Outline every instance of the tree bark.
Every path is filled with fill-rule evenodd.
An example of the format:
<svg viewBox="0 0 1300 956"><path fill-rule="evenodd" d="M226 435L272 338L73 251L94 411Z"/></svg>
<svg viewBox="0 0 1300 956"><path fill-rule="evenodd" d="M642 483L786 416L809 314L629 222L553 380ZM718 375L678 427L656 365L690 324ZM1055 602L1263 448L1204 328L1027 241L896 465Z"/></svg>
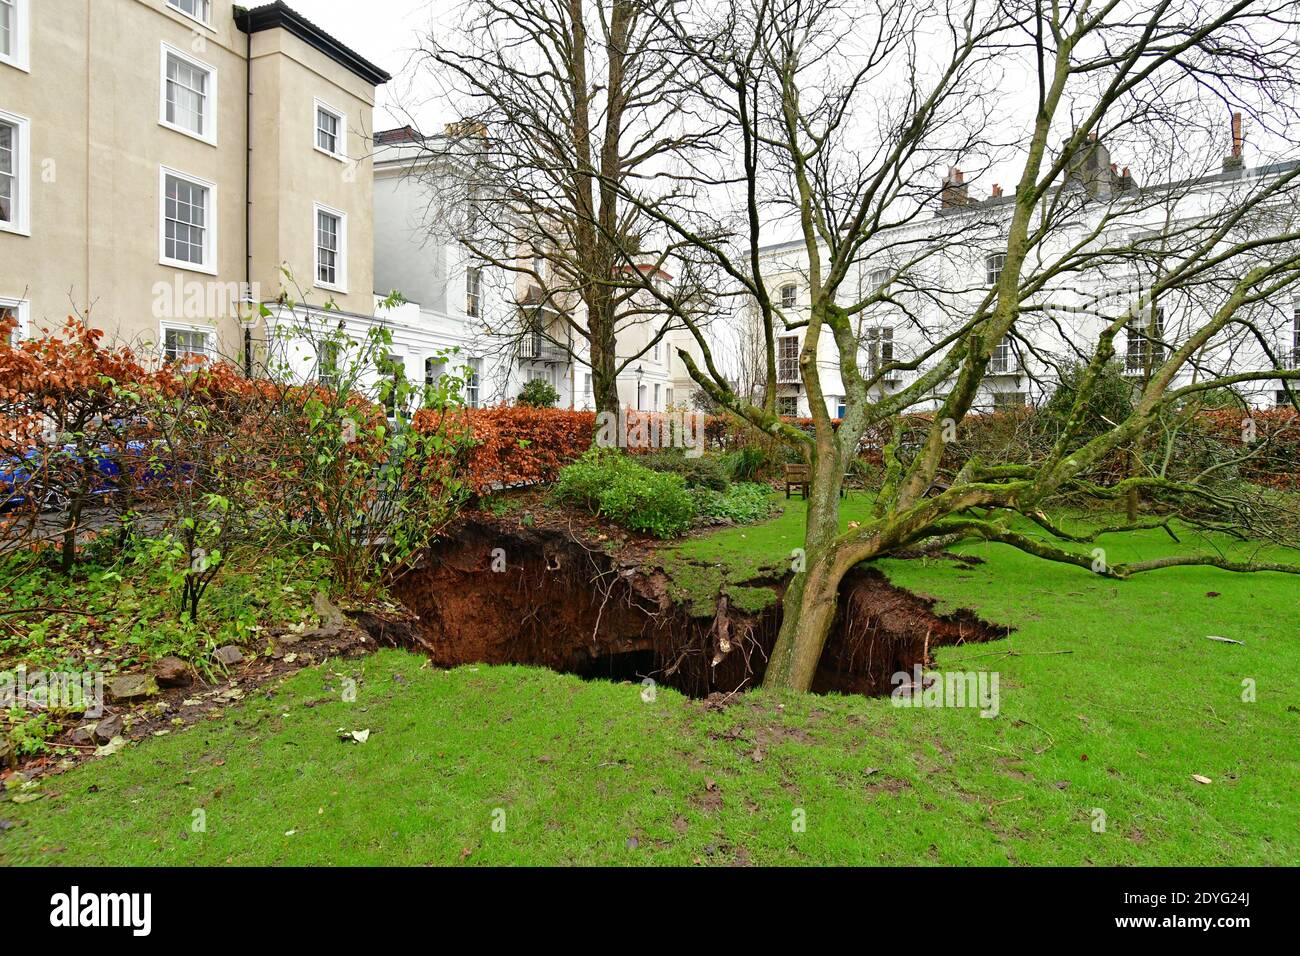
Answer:
<svg viewBox="0 0 1300 956"><path fill-rule="evenodd" d="M823 649L835 619L839 586L846 570L841 565L835 543L839 528L839 494L843 475L835 452L819 457L812 470L804 546L804 571L796 573L784 596L782 623L764 678L764 687L807 692L811 687Z"/></svg>
<svg viewBox="0 0 1300 956"><path fill-rule="evenodd" d="M70 497L65 525L62 538L61 561L61 572L66 575L71 573L76 563L77 543L81 516L84 506L85 498L79 489Z"/></svg>
<svg viewBox="0 0 1300 956"><path fill-rule="evenodd" d="M594 285L584 293L584 301L588 312L587 323L592 379L593 398L596 412L617 415L621 404L617 388L617 363L614 307L611 296L607 289Z"/></svg>

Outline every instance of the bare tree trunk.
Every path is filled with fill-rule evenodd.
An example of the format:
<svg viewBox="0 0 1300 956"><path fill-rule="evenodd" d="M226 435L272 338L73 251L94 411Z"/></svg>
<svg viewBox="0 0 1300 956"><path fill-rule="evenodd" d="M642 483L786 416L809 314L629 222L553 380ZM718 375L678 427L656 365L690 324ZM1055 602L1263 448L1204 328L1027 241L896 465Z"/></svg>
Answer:
<svg viewBox="0 0 1300 956"><path fill-rule="evenodd" d="M62 539L61 562L61 569L64 574L70 574L75 566L78 534L81 516L84 509L85 497L79 488L70 498Z"/></svg>
<svg viewBox="0 0 1300 956"><path fill-rule="evenodd" d="M587 326L589 338L593 396L596 412L617 415L620 405L617 387L617 363L614 306L609 291L595 286L585 296L588 312Z"/></svg>
<svg viewBox="0 0 1300 956"><path fill-rule="evenodd" d="M617 387L616 359L613 341L605 342L593 337L591 352L593 398L597 412L617 415L621 405Z"/></svg>

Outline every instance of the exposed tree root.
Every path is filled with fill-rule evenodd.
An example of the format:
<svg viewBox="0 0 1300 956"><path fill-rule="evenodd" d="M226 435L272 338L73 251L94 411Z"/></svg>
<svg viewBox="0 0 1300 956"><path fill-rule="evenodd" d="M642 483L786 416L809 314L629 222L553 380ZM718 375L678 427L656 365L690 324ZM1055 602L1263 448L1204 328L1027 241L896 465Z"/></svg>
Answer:
<svg viewBox="0 0 1300 956"><path fill-rule="evenodd" d="M472 662L530 664L587 677L637 681L648 677L698 697L760 685L781 620L779 602L756 614L737 608L722 594L712 617L695 617L671 598L670 580L660 570L621 565L615 558L554 530L510 527L487 520L464 521L457 536L440 547L427 568L404 577L397 594L419 618L419 633L406 641L444 667ZM1009 629L985 623L968 610L938 616L929 601L892 585L878 572L860 569L844 579L838 617L818 670L813 690L873 694L888 693L893 673L923 664L933 646L992 640L1005 635Z"/></svg>

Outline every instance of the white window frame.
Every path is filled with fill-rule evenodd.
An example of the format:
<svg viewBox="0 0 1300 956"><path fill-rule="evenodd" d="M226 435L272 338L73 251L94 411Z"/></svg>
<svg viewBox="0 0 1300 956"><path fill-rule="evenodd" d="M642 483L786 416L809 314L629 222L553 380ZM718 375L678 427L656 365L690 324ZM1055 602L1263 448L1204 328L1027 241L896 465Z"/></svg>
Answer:
<svg viewBox="0 0 1300 956"><path fill-rule="evenodd" d="M867 353L867 367L869 376L874 377L880 373L881 369L894 362L894 326L882 325L867 327L865 341Z"/></svg>
<svg viewBox="0 0 1300 956"><path fill-rule="evenodd" d="M1013 337L1007 333L994 347L987 367L989 375L1015 375L1020 373L1019 356L1016 350Z"/></svg>
<svg viewBox="0 0 1300 956"><path fill-rule="evenodd" d="M316 381L326 387L332 389L337 388L341 380L341 367L346 345L334 338L321 343L315 354L314 360Z"/></svg>
<svg viewBox="0 0 1300 956"><path fill-rule="evenodd" d="M216 67L198 59L164 41L160 49L159 123L166 128L215 147L218 142L218 73ZM199 134L167 119L167 67L169 55L175 57L198 69L206 72L208 76L207 91L205 95L203 124L204 132Z"/></svg>
<svg viewBox="0 0 1300 956"><path fill-rule="evenodd" d="M483 275L481 266L474 265L466 267L466 278L465 283L466 289L465 312L466 316L472 318L481 318L483 310L482 305L482 285Z"/></svg>
<svg viewBox="0 0 1300 956"><path fill-rule="evenodd" d="M31 165L30 156L31 122L25 117L0 109L0 120L16 128L18 141L14 162L16 182L15 197L17 208L17 217L12 222L0 220L0 232L8 232L26 236L31 236Z"/></svg>
<svg viewBox="0 0 1300 956"><path fill-rule="evenodd" d="M348 273L347 266L348 244L348 217L344 211L316 202L313 207L313 217L311 225L311 236L313 251L313 283L315 287L343 294L348 293ZM339 220L338 244L335 283L327 283L320 280L319 241L319 219L321 212L335 217Z"/></svg>
<svg viewBox="0 0 1300 956"><path fill-rule="evenodd" d="M343 112L325 101L315 97L312 114L312 138L313 148L318 152L340 162L347 162L347 127ZM319 139L319 112L325 112L337 120L338 124L338 130L336 134L336 146L340 148L334 153L321 147Z"/></svg>
<svg viewBox="0 0 1300 956"><path fill-rule="evenodd" d="M798 307L798 285L795 283L785 283L780 287L778 295L781 309L794 309ZM786 292L790 292L788 304Z"/></svg>
<svg viewBox="0 0 1300 956"><path fill-rule="evenodd" d="M798 334L780 334L776 338L777 380L779 384L798 384L802 382L799 365L801 346ZM782 344L787 341L794 341L794 359L793 372L789 371L782 363Z"/></svg>
<svg viewBox="0 0 1300 956"><path fill-rule="evenodd" d="M426 386L436 386L442 378L448 375L449 363L446 355L429 355L424 358L424 381Z"/></svg>
<svg viewBox="0 0 1300 956"><path fill-rule="evenodd" d="M1169 351L1165 343L1165 309L1157 305L1153 315L1149 307L1142 312L1140 325L1135 326L1132 321L1126 330L1124 369L1125 374L1136 376L1145 375L1148 364L1153 372L1163 366L1169 357ZM1156 327L1154 338L1149 335L1153 318Z"/></svg>
<svg viewBox="0 0 1300 956"><path fill-rule="evenodd" d="M216 184L168 166L160 166L158 202L159 250L159 263L167 267L211 275L217 275L218 231L218 194ZM204 263L198 264L169 258L166 253L166 179L168 174L207 190L207 207L205 211L205 222Z"/></svg>
<svg viewBox="0 0 1300 956"><path fill-rule="evenodd" d="M396 419L400 410L404 416L408 413L408 409L398 407L398 392L402 383L409 383L406 366L406 357L404 353L395 351L383 354L375 387L380 387L384 381L391 381L394 385L384 403L387 416L390 420ZM415 395L408 395L406 401L410 402Z"/></svg>
<svg viewBox="0 0 1300 956"><path fill-rule="evenodd" d="M4 297L0 297L0 309L8 309L16 312L18 325L14 332L13 343L20 342L27 338L30 333L30 302L26 300Z"/></svg>
<svg viewBox="0 0 1300 956"><path fill-rule="evenodd" d="M15 20L12 37L13 41L11 52L7 55L0 53L0 63L30 73L30 0L12 0L12 9Z"/></svg>
<svg viewBox="0 0 1300 956"><path fill-rule="evenodd" d="M207 11L207 18L201 18L194 15L185 10L178 5L178 0L166 0L166 5L170 10L191 21L200 24L209 29L212 29L211 17L212 15L212 0L202 0L206 7Z"/></svg>
<svg viewBox="0 0 1300 956"><path fill-rule="evenodd" d="M995 286L1000 279L1001 273L1006 269L1007 253L992 253L985 256L985 274L986 284L990 287Z"/></svg>
<svg viewBox="0 0 1300 956"><path fill-rule="evenodd" d="M168 331L204 334L207 344L204 357L210 362L215 359L216 347L216 328L212 326L165 320L161 320L159 327L158 355L161 362L167 362L166 336Z"/></svg>
<svg viewBox="0 0 1300 956"><path fill-rule="evenodd" d="M483 358L475 356L466 357L465 365L461 368L464 373L464 400L467 407L474 408L482 407L482 400L481 396L483 372Z"/></svg>

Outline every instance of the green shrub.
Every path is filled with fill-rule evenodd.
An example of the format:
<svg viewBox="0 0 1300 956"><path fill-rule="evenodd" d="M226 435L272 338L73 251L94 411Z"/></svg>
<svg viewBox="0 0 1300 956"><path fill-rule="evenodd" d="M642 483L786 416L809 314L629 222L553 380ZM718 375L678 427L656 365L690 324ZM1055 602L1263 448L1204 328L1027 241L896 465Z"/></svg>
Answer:
<svg viewBox="0 0 1300 956"><path fill-rule="evenodd" d="M694 500L697 515L702 518L731 521L738 523L751 523L769 517L773 510L775 499L772 489L765 484L749 483L736 483L722 493L703 487L691 489L691 495Z"/></svg>
<svg viewBox="0 0 1300 956"><path fill-rule="evenodd" d="M1125 374L1123 366L1118 362L1110 362L1103 369L1083 410L1078 434L1075 441L1081 444L1107 431L1116 423L1124 421L1133 412L1134 384ZM1040 414L1048 432L1054 437L1064 430L1088 367L1081 363L1072 363L1061 369L1060 383L1042 407Z"/></svg>
<svg viewBox="0 0 1300 956"><path fill-rule="evenodd" d="M690 457L685 454L685 449L665 449L640 456L638 461L646 467L657 472L674 473L682 475L689 488L707 488L718 492L725 491L729 484L721 459L711 456Z"/></svg>
<svg viewBox="0 0 1300 956"><path fill-rule="evenodd" d="M519 405L535 408L553 408L558 403L559 394L556 388L548 382L540 379L533 379L525 384L517 399Z"/></svg>
<svg viewBox="0 0 1300 956"><path fill-rule="evenodd" d="M577 461L561 470L554 494L560 500L585 506L596 513L630 530L648 533L661 538L669 538L686 530L695 516L694 504L681 475L652 471L616 449L594 448Z"/></svg>
<svg viewBox="0 0 1300 956"><path fill-rule="evenodd" d="M768 465L768 456L762 448L755 445L746 445L724 456L723 464L725 470L732 481L743 482L753 482Z"/></svg>

